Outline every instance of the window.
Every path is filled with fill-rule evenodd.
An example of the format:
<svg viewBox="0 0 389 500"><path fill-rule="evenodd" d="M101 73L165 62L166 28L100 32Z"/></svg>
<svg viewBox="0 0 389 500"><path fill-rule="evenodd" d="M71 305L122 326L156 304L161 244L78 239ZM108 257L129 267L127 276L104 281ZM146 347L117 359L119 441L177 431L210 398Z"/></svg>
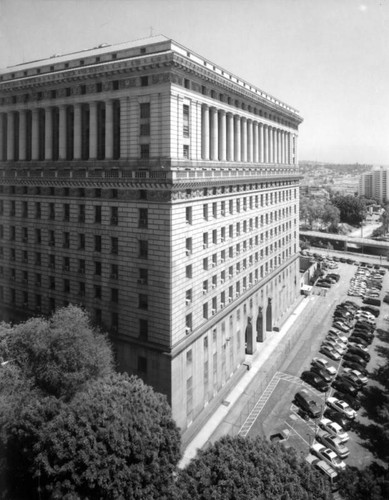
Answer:
<svg viewBox="0 0 389 500"><path fill-rule="evenodd" d="M139 309L142 309L147 310L148 308L148 296L145 294L139 294L138 297L138 305Z"/></svg>
<svg viewBox="0 0 389 500"><path fill-rule="evenodd" d="M203 261L203 268L204 270L208 270L208 258L204 258Z"/></svg>
<svg viewBox="0 0 389 500"><path fill-rule="evenodd" d="M23 243L27 243L28 241L28 229L27 227L23 227L22 230L22 241Z"/></svg>
<svg viewBox="0 0 389 500"><path fill-rule="evenodd" d="M189 137L189 106L187 105L183 105L183 137Z"/></svg>
<svg viewBox="0 0 389 500"><path fill-rule="evenodd" d="M118 265L116 264L111 264L111 269L110 278L114 279L118 279Z"/></svg>
<svg viewBox="0 0 389 500"><path fill-rule="evenodd" d="M25 249L22 254L22 262L24 263L28 263L28 253Z"/></svg>
<svg viewBox="0 0 389 500"><path fill-rule="evenodd" d="M37 273L35 275L35 282L36 286L40 287L41 285L41 274Z"/></svg>
<svg viewBox="0 0 389 500"><path fill-rule="evenodd" d="M149 119L150 117L150 103L141 103L140 106L140 118L143 119Z"/></svg>
<svg viewBox="0 0 389 500"><path fill-rule="evenodd" d="M143 268L140 268L139 271L139 278L138 282L139 282L142 284L147 284L148 282L148 270Z"/></svg>
<svg viewBox="0 0 389 500"><path fill-rule="evenodd" d="M187 267L186 265L186 277L188 278L192 278L192 265L188 265Z"/></svg>
<svg viewBox="0 0 389 500"><path fill-rule="evenodd" d="M85 248L85 234L81 233L79 233L79 247L78 247L79 249L84 250Z"/></svg>
<svg viewBox="0 0 389 500"><path fill-rule="evenodd" d="M191 313L187 315L186 316L186 333L191 333L192 331L192 325L193 327L192 319L192 315Z"/></svg>
<svg viewBox="0 0 389 500"><path fill-rule="evenodd" d="M95 223L99 223L100 225L102 218L102 207L100 205L96 205L98 206L95 206Z"/></svg>
<svg viewBox="0 0 389 500"><path fill-rule="evenodd" d="M63 247L65 248L69 248L70 246L70 233L68 232L64 232L63 235Z"/></svg>
<svg viewBox="0 0 389 500"><path fill-rule="evenodd" d="M94 250L97 252L101 252L101 236L99 235L95 235L94 240L95 244L94 246Z"/></svg>
<svg viewBox="0 0 389 500"><path fill-rule="evenodd" d="M119 323L119 317L117 312L112 312L111 315L111 329L113 332L117 332L118 331Z"/></svg>
<svg viewBox="0 0 389 500"><path fill-rule="evenodd" d="M140 158L143 159L149 159L150 157L150 145L148 144L141 144L140 147Z"/></svg>
<svg viewBox="0 0 389 500"><path fill-rule="evenodd" d="M188 256L192 254L192 238L186 238L186 255Z"/></svg>
<svg viewBox="0 0 389 500"><path fill-rule="evenodd" d="M141 82L141 86L144 87L149 85L149 77L147 76L142 76L140 80Z"/></svg>
<svg viewBox="0 0 389 500"><path fill-rule="evenodd" d="M118 207L111 207L111 225L117 225L118 223Z"/></svg>
<svg viewBox="0 0 389 500"><path fill-rule="evenodd" d="M139 220L138 227L141 228L147 228L148 226L148 209L146 208L140 208L139 211Z"/></svg>
<svg viewBox="0 0 389 500"><path fill-rule="evenodd" d="M79 282L79 296L84 297L85 295L85 283L83 282Z"/></svg>
<svg viewBox="0 0 389 500"><path fill-rule="evenodd" d="M207 204L203 204L203 218L206 220L208 220L208 206Z"/></svg>
<svg viewBox="0 0 389 500"><path fill-rule="evenodd" d="M147 358L142 356L138 356L138 372L145 373L147 373Z"/></svg>
<svg viewBox="0 0 389 500"><path fill-rule="evenodd" d="M101 299L102 295L102 290L100 285L94 285L94 298L97 299Z"/></svg>
<svg viewBox="0 0 389 500"><path fill-rule="evenodd" d="M208 280L204 280L203 283L203 294L206 295L204 294L208 293Z"/></svg>
<svg viewBox="0 0 389 500"><path fill-rule="evenodd" d="M55 277L53 276L49 276L49 286L50 290L55 290Z"/></svg>
<svg viewBox="0 0 389 500"><path fill-rule="evenodd" d="M85 205L79 205L79 210L78 221L81 223L85 222Z"/></svg>
<svg viewBox="0 0 389 500"><path fill-rule="evenodd" d="M217 243L217 231L215 228L212 232L212 241L215 246Z"/></svg>
<svg viewBox="0 0 389 500"><path fill-rule="evenodd" d="M185 295L186 300L186 304L187 306L191 304L192 302L192 289L188 289L190 290L186 290L186 297Z"/></svg>
<svg viewBox="0 0 389 500"><path fill-rule="evenodd" d="M70 269L70 258L68 257L63 257L63 270L65 271L69 271Z"/></svg>
<svg viewBox="0 0 389 500"><path fill-rule="evenodd" d="M63 207L63 214L64 212L63 220L68 222L70 219L70 205L68 204L64 204Z"/></svg>
<svg viewBox="0 0 389 500"><path fill-rule="evenodd" d="M148 241L146 240L139 240L139 258L146 259L148 258Z"/></svg>
<svg viewBox="0 0 389 500"><path fill-rule="evenodd" d="M217 218L217 203L215 202L213 203L212 204L212 213L214 218Z"/></svg>
<svg viewBox="0 0 389 500"><path fill-rule="evenodd" d="M150 123L143 123L141 124L140 125L140 136L150 136Z"/></svg>
<svg viewBox="0 0 389 500"><path fill-rule="evenodd" d="M192 207L186 207L186 223L188 224L192 224Z"/></svg>
<svg viewBox="0 0 389 500"><path fill-rule="evenodd" d="M100 261L95 261L95 270L94 274L98 276L101 276L102 270L102 266Z"/></svg>
<svg viewBox="0 0 389 500"><path fill-rule="evenodd" d="M189 145L183 145L183 158L188 159L189 159Z"/></svg>
<svg viewBox="0 0 389 500"><path fill-rule="evenodd" d="M148 336L148 321L145 319L140 318L139 321L139 335L140 339L145 340L147 340Z"/></svg>
<svg viewBox="0 0 389 500"><path fill-rule="evenodd" d="M49 219L51 220L55 220L55 204L53 203L49 203Z"/></svg>
<svg viewBox="0 0 389 500"><path fill-rule="evenodd" d="M119 250L118 242L118 238L116 237L111 237L111 254L118 255L118 248Z"/></svg>
<svg viewBox="0 0 389 500"><path fill-rule="evenodd" d="M10 226L10 239L11 241L15 241L16 237L16 226Z"/></svg>
<svg viewBox="0 0 389 500"><path fill-rule="evenodd" d="M86 261L83 259L79 259L78 264L78 273L81 274L85 274L85 269L86 269L85 265Z"/></svg>
<svg viewBox="0 0 389 500"><path fill-rule="evenodd" d="M203 317L204 319L208 319L208 303L204 303L203 306Z"/></svg>
<svg viewBox="0 0 389 500"><path fill-rule="evenodd" d="M22 217L27 218L28 216L28 203L27 201L23 201L22 204Z"/></svg>
<svg viewBox="0 0 389 500"><path fill-rule="evenodd" d="M36 219L40 219L41 217L41 202L36 202L35 205L35 217Z"/></svg>
<svg viewBox="0 0 389 500"><path fill-rule="evenodd" d="M55 246L55 234L54 230L49 230L49 246Z"/></svg>

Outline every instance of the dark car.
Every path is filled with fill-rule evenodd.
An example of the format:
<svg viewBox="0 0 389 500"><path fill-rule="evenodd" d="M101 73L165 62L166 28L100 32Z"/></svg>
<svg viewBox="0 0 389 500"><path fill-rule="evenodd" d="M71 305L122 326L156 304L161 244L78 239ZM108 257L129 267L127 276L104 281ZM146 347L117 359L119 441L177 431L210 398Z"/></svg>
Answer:
<svg viewBox="0 0 389 500"><path fill-rule="evenodd" d="M320 280L318 281L317 281L315 285L319 287L326 288L331 288L331 284L330 284L327 282Z"/></svg>
<svg viewBox="0 0 389 500"><path fill-rule="evenodd" d="M337 256L333 256L333 261L338 262L340 261L340 258Z"/></svg>
<svg viewBox="0 0 389 500"><path fill-rule="evenodd" d="M321 392L324 392L328 390L329 386L325 381L325 380L315 373L310 371L304 371L301 375L301 379L311 385L315 388Z"/></svg>
<svg viewBox="0 0 389 500"><path fill-rule="evenodd" d="M333 388L348 394L352 395L356 395L358 394L358 390L351 382L347 380L343 377L339 376L332 382L332 386Z"/></svg>
<svg viewBox="0 0 389 500"><path fill-rule="evenodd" d="M361 337L358 337L358 335L355 336L351 335L348 339L349 344L355 342L356 344L360 344L365 347L369 347L370 343L371 344L370 340L366 340Z"/></svg>
<svg viewBox="0 0 389 500"><path fill-rule="evenodd" d="M322 378L325 382L329 383L332 381L333 377L331 377L331 375L323 369L321 368L317 365L312 365L310 371L316 374Z"/></svg>
<svg viewBox="0 0 389 500"><path fill-rule="evenodd" d="M296 393L293 402L301 409L305 412L312 418L319 418L321 411L319 406L315 400L312 400L307 390L303 389Z"/></svg>
<svg viewBox="0 0 389 500"><path fill-rule="evenodd" d="M341 263L346 263L347 259L342 257L339 259Z"/></svg>
<svg viewBox="0 0 389 500"><path fill-rule="evenodd" d="M354 374L350 372L344 372L346 373L342 373L341 380L347 381L348 382L352 384L358 391L362 389L363 388L363 384L359 377L358 377Z"/></svg>
<svg viewBox="0 0 389 500"><path fill-rule="evenodd" d="M367 311L371 313L376 317L378 317L380 313L380 309L378 309L378 308L366 305L363 305L361 308L361 310Z"/></svg>
<svg viewBox="0 0 389 500"><path fill-rule="evenodd" d="M339 412L338 411L327 408L324 412L324 417L325 417L339 424L346 431L351 429L351 420L347 419Z"/></svg>
<svg viewBox="0 0 389 500"><path fill-rule="evenodd" d="M381 305L381 300L380 300L376 298L368 297L366 297L363 299L363 303L366 304L367 304L380 307Z"/></svg>
<svg viewBox="0 0 389 500"><path fill-rule="evenodd" d="M362 373L362 375L366 376L370 374L369 373L365 368L365 367L356 362L351 361L347 360L343 360L343 367L348 368L350 368L354 370L357 370Z"/></svg>
<svg viewBox="0 0 389 500"><path fill-rule="evenodd" d="M351 341L357 341L358 337L362 339L369 344L371 344L373 340L374 336L370 335L369 334L365 332L360 330L357 330L353 332Z"/></svg>
<svg viewBox="0 0 389 500"><path fill-rule="evenodd" d="M340 275L336 273L328 273L328 277L334 278L337 282L339 281L340 277Z"/></svg>
<svg viewBox="0 0 389 500"><path fill-rule="evenodd" d="M344 401L353 409L357 411L361 408L361 403L358 397L345 393L338 391L334 393L334 397L335 397Z"/></svg>
<svg viewBox="0 0 389 500"><path fill-rule="evenodd" d="M358 320L355 324L355 328L358 329L363 329L369 332L373 332L375 329L375 325L373 325L370 323L362 320Z"/></svg>
<svg viewBox="0 0 389 500"><path fill-rule="evenodd" d="M362 357L365 361L369 362L371 358L370 354L367 352L363 350L358 347L354 346L348 346L347 351L358 356Z"/></svg>
<svg viewBox="0 0 389 500"><path fill-rule="evenodd" d="M356 362L364 367L366 367L367 362L362 358L357 355L347 352L346 352L343 357L344 360L348 360L351 361Z"/></svg>

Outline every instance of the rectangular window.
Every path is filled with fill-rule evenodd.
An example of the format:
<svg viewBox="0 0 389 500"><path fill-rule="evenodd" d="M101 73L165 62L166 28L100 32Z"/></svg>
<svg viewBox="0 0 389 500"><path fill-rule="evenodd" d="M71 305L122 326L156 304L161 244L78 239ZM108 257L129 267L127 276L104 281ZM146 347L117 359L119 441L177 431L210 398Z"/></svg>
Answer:
<svg viewBox="0 0 389 500"><path fill-rule="evenodd" d="M138 372L143 373L147 373L147 358L142 356L138 356Z"/></svg>
<svg viewBox="0 0 389 500"><path fill-rule="evenodd" d="M150 117L150 103L141 103L140 106L140 118L143 119L149 119Z"/></svg>
<svg viewBox="0 0 389 500"><path fill-rule="evenodd" d="M118 207L111 207L111 225L117 225L118 223Z"/></svg>
<svg viewBox="0 0 389 500"><path fill-rule="evenodd" d="M144 123L140 125L140 136L150 136L150 123Z"/></svg>
<svg viewBox="0 0 389 500"><path fill-rule="evenodd" d="M79 233L79 247L78 247L79 249L84 250L85 248L85 234L81 233Z"/></svg>
<svg viewBox="0 0 389 500"><path fill-rule="evenodd" d="M113 279L118 279L118 265L116 264L111 264L111 271L110 278Z"/></svg>
<svg viewBox="0 0 389 500"><path fill-rule="evenodd" d="M148 308L148 295L144 294L139 294L138 297L138 305L139 309L142 309L147 310Z"/></svg>
<svg viewBox="0 0 389 500"><path fill-rule="evenodd" d="M148 336L148 320L140 318L139 321L139 336L141 340L147 340Z"/></svg>
<svg viewBox="0 0 389 500"><path fill-rule="evenodd" d="M206 220L208 220L208 206L207 204L203 204L203 218Z"/></svg>
<svg viewBox="0 0 389 500"><path fill-rule="evenodd" d="M63 270L65 271L69 271L70 269L70 258L68 257L63 257Z"/></svg>
<svg viewBox="0 0 389 500"><path fill-rule="evenodd" d="M16 237L16 226L10 226L10 241L15 241Z"/></svg>
<svg viewBox="0 0 389 500"><path fill-rule="evenodd" d="M191 304L192 302L192 289L188 289L187 291L186 289L186 296L185 294L186 304L187 306Z"/></svg>
<svg viewBox="0 0 389 500"><path fill-rule="evenodd" d="M215 202L213 203L212 204L212 213L214 218L217 218L217 203Z"/></svg>
<svg viewBox="0 0 389 500"><path fill-rule="evenodd" d="M55 234L54 230L49 230L49 246L55 246Z"/></svg>
<svg viewBox="0 0 389 500"><path fill-rule="evenodd" d="M67 222L70 220L70 205L68 204L64 204L63 207L63 219L66 223Z"/></svg>
<svg viewBox="0 0 389 500"><path fill-rule="evenodd" d="M186 255L189 256L192 254L192 238L186 238Z"/></svg>
<svg viewBox="0 0 389 500"><path fill-rule="evenodd" d="M79 205L79 211L78 220L80 223L84 223L85 221L85 205Z"/></svg>
<svg viewBox="0 0 389 500"><path fill-rule="evenodd" d="M183 137L189 137L189 106L187 105L183 105Z"/></svg>
<svg viewBox="0 0 389 500"><path fill-rule="evenodd" d="M139 258L146 259L148 258L148 241L146 240L139 240Z"/></svg>
<svg viewBox="0 0 389 500"><path fill-rule="evenodd" d="M22 241L23 243L27 243L28 241L28 229L27 227L23 227L22 230Z"/></svg>
<svg viewBox="0 0 389 500"><path fill-rule="evenodd" d="M68 232L64 232L63 235L63 247L65 248L69 248L70 246L70 233Z"/></svg>
<svg viewBox="0 0 389 500"><path fill-rule="evenodd" d="M93 273L97 276L101 276L102 270L102 265L100 261L95 261L95 273Z"/></svg>
<svg viewBox="0 0 389 500"><path fill-rule="evenodd" d="M141 228L148 228L148 209L146 208L140 208L139 211L138 227Z"/></svg>
<svg viewBox="0 0 389 500"><path fill-rule="evenodd" d="M118 238L116 237L111 237L111 254L112 254L118 255L119 246L118 242Z"/></svg>
<svg viewBox="0 0 389 500"><path fill-rule="evenodd" d="M35 205L35 217L36 219L40 219L41 217L41 202L36 202Z"/></svg>
<svg viewBox="0 0 389 500"><path fill-rule="evenodd" d="M186 223L188 224L192 224L192 207L186 207Z"/></svg>
<svg viewBox="0 0 389 500"><path fill-rule="evenodd" d="M215 246L217 243L217 231L215 228L212 232L212 242Z"/></svg>
<svg viewBox="0 0 389 500"><path fill-rule="evenodd" d="M94 246L94 250L97 252L101 252L101 236L99 235L95 235L94 240L95 244Z"/></svg>
<svg viewBox="0 0 389 500"><path fill-rule="evenodd" d="M183 145L183 158L188 159L189 159L189 145Z"/></svg>
<svg viewBox="0 0 389 500"><path fill-rule="evenodd" d="M140 147L140 158L143 159L149 159L150 157L150 145L148 144L141 144Z"/></svg>
<svg viewBox="0 0 389 500"><path fill-rule="evenodd" d="M84 297L85 295L85 283L83 282L79 282L79 296Z"/></svg>
<svg viewBox="0 0 389 500"><path fill-rule="evenodd" d="M28 216L28 203L27 201L23 201L22 204L22 217L27 218Z"/></svg>
<svg viewBox="0 0 389 500"><path fill-rule="evenodd" d="M140 282L140 284L147 284L148 282L148 269L140 268L139 271L139 278L138 282Z"/></svg>
<svg viewBox="0 0 389 500"><path fill-rule="evenodd" d="M78 273L81 274L85 274L85 262L87 262L83 259L79 259Z"/></svg>
<svg viewBox="0 0 389 500"><path fill-rule="evenodd" d="M186 277L188 278L192 278L192 265L188 265L187 267L186 265Z"/></svg>
<svg viewBox="0 0 389 500"><path fill-rule="evenodd" d="M204 303L203 306L203 317L204 319L208 319L208 303Z"/></svg>
<svg viewBox="0 0 389 500"><path fill-rule="evenodd" d="M55 204L53 203L49 203L49 219L51 220L55 220Z"/></svg>
<svg viewBox="0 0 389 500"><path fill-rule="evenodd" d="M95 223L99 223L100 224L102 220L102 207L100 205L96 205L98 206L95 206Z"/></svg>

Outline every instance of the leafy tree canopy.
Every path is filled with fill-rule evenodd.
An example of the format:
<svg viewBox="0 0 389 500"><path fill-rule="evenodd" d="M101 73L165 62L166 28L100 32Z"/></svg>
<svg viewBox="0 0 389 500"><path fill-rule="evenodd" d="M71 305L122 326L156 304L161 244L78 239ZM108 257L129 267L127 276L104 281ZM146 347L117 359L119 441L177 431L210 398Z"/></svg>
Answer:
<svg viewBox="0 0 389 500"><path fill-rule="evenodd" d="M0 355L4 360L8 360L19 368L25 379L47 394L51 394L57 397L69 398L87 381L110 374L113 369L113 359L112 352L105 335L93 329L86 313L77 307L70 306L57 310L49 320L39 316L14 326L0 324Z"/></svg>
<svg viewBox="0 0 389 500"><path fill-rule="evenodd" d="M343 196L338 195L332 199L332 203L339 209L340 213L340 221L352 225L360 225L363 220L364 220L366 212L366 207L363 199L351 195Z"/></svg>
<svg viewBox="0 0 389 500"><path fill-rule="evenodd" d="M203 499L224 500L250 500L254 499L261 500L305 500L328 499L333 498L327 480L301 459L293 449L286 449L278 445L273 445L258 437L254 439L238 437L224 437L204 451L199 452L198 457L191 461L187 468L180 472L177 479L178 495L174 498L197 500Z"/></svg>
<svg viewBox="0 0 389 500"><path fill-rule="evenodd" d="M348 467L345 471L341 473L339 478L340 492L341 495L344 500L387 500L389 497L389 473L386 469L374 463L362 470L352 467Z"/></svg>

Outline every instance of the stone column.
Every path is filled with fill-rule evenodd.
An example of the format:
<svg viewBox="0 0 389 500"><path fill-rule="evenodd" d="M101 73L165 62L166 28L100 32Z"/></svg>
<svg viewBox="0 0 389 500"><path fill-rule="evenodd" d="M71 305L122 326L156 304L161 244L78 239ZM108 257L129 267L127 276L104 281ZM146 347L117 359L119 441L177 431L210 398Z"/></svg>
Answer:
<svg viewBox="0 0 389 500"><path fill-rule="evenodd" d="M281 134L279 129L277 129L276 132L276 163L281 163Z"/></svg>
<svg viewBox="0 0 389 500"><path fill-rule="evenodd" d="M45 160L50 160L52 159L53 151L52 147L53 137L53 133L52 112L52 108L45 108Z"/></svg>
<svg viewBox="0 0 389 500"><path fill-rule="evenodd" d="M276 128L273 128L273 163L277 162L276 161L277 142L277 133Z"/></svg>
<svg viewBox="0 0 389 500"><path fill-rule="evenodd" d="M113 157L113 100L109 100L105 102L105 159L112 159Z"/></svg>
<svg viewBox="0 0 389 500"><path fill-rule="evenodd" d="M59 159L62 160L66 159L66 136L67 138L66 131L66 106L60 104L59 109Z"/></svg>
<svg viewBox="0 0 389 500"><path fill-rule="evenodd" d="M272 163L274 161L273 150L273 131L272 127L269 126L268 128L269 140L269 155L268 159L269 163Z"/></svg>
<svg viewBox="0 0 389 500"><path fill-rule="evenodd" d="M259 151L259 162L262 163L264 162L264 128L262 123L259 123L259 143L258 147Z"/></svg>
<svg viewBox="0 0 389 500"><path fill-rule="evenodd" d="M253 124L252 120L247 120L247 161L249 162L253 162Z"/></svg>
<svg viewBox="0 0 389 500"><path fill-rule="evenodd" d="M33 109L31 113L32 114L31 131L31 159L34 160L38 160L39 158L39 110L37 109Z"/></svg>
<svg viewBox="0 0 389 500"><path fill-rule="evenodd" d="M77 102L74 106L74 118L73 143L74 149L73 156L75 160L81 159L81 104Z"/></svg>
<svg viewBox="0 0 389 500"><path fill-rule="evenodd" d="M230 112L227 115L227 160L230 161L234 161L234 127L233 116Z"/></svg>
<svg viewBox="0 0 389 500"><path fill-rule="evenodd" d="M5 159L3 155L4 147L4 113L0 113L0 161L4 161Z"/></svg>
<svg viewBox="0 0 389 500"><path fill-rule="evenodd" d="M7 160L14 160L14 122L15 118L14 116L14 112L8 112L7 115Z"/></svg>
<svg viewBox="0 0 389 500"><path fill-rule="evenodd" d="M97 102L90 102L89 105L89 159L97 159Z"/></svg>
<svg viewBox="0 0 389 500"><path fill-rule="evenodd" d="M19 112L19 160L26 160L27 155L25 154L27 153L26 148L26 112L27 111L23 110Z"/></svg>
<svg viewBox="0 0 389 500"><path fill-rule="evenodd" d="M241 161L243 162L247 162L247 120L244 116L241 119Z"/></svg>
<svg viewBox="0 0 389 500"><path fill-rule="evenodd" d="M269 126L265 125L263 127L263 137L264 139L263 146L264 162L267 163L269 162L269 140L268 127Z"/></svg>
<svg viewBox="0 0 389 500"><path fill-rule="evenodd" d="M219 113L219 160L222 161L226 161L226 145L227 147L226 138L226 113L224 110L220 110Z"/></svg>
<svg viewBox="0 0 389 500"><path fill-rule="evenodd" d="M218 112L216 108L212 107L210 111L211 111L210 116L210 122L211 152L211 160L218 160L218 141L219 137L218 128Z"/></svg>
<svg viewBox="0 0 389 500"><path fill-rule="evenodd" d="M287 164L290 165L291 163L291 134L289 131L287 134Z"/></svg>
<svg viewBox="0 0 389 500"><path fill-rule="evenodd" d="M201 132L201 154L203 160L209 160L209 108L207 105L203 105L202 108Z"/></svg>
<svg viewBox="0 0 389 500"><path fill-rule="evenodd" d="M259 161L258 139L258 122L253 122L253 160L251 160L255 163L258 163Z"/></svg>
<svg viewBox="0 0 389 500"><path fill-rule="evenodd" d="M237 161L241 161L241 120L240 116L235 116L234 119L234 160Z"/></svg>

